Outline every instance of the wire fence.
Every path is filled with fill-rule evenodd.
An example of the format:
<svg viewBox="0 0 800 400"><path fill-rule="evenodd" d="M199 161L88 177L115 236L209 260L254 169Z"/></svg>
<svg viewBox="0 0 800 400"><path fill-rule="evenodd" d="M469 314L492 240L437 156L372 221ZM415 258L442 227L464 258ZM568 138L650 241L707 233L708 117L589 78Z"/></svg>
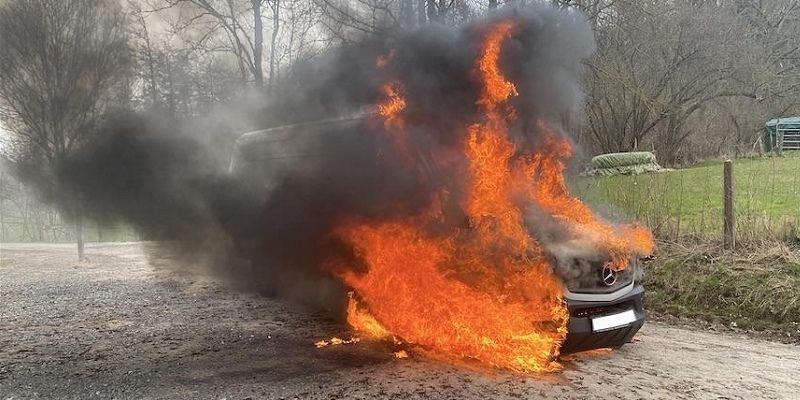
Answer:
<svg viewBox="0 0 800 400"><path fill-rule="evenodd" d="M5 221L0 227L2 231L0 242L12 243L17 242L38 242L53 243L72 242L76 241L74 227L68 224L56 225L37 225L15 221ZM84 227L83 234L84 242L123 242L140 241L144 238L134 230L127 227L102 227L92 223Z"/></svg>
<svg viewBox="0 0 800 400"><path fill-rule="evenodd" d="M689 168L631 176L583 177L575 179L572 183L572 191L612 220L638 221L651 228L657 237L673 240L688 237L722 238L724 221L723 214L723 160L705 162ZM745 158L733 160L733 187L735 230L737 240L761 239L765 237L796 240L798 236L797 224L800 219L800 152L788 152L782 157Z"/></svg>
<svg viewBox="0 0 800 400"><path fill-rule="evenodd" d="M689 168L637 175L598 177L577 177L570 181L571 191L583 199L602 215L613 221L638 222L650 228L658 238L673 240L693 238L721 239L723 234L723 161L717 160L702 163ZM800 241L800 152L787 152L781 157L740 158L733 161L735 234L737 241L767 238ZM56 210L35 200L35 196L22 187L10 188L6 185L0 199L0 242L67 242L75 240L73 225L63 219ZM102 226L88 220L84 229L84 241L133 241L143 239L135 230L125 226Z"/></svg>
<svg viewBox="0 0 800 400"><path fill-rule="evenodd" d="M0 242L47 242L54 243L75 241L75 234L74 225L62 220L56 211L50 210L47 214L54 214L45 219L33 219L15 215L5 215L0 226ZM125 226L104 226L91 222L84 224L83 237L85 242L118 242L139 241L143 239L140 234L133 229Z"/></svg>
<svg viewBox="0 0 800 400"><path fill-rule="evenodd" d="M64 219L60 213L53 207L39 201L33 190L14 180L7 174L0 173L0 242L70 242L75 241L75 235L74 224ZM137 241L143 239L136 231L126 226L107 226L91 221L85 221L83 232L84 242Z"/></svg>

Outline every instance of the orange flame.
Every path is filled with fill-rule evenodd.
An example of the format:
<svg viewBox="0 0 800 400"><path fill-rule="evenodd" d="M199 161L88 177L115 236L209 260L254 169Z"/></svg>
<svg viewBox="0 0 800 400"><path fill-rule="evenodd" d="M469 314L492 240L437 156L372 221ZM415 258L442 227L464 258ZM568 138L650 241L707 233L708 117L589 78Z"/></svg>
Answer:
<svg viewBox="0 0 800 400"><path fill-rule="evenodd" d="M337 269L342 280L354 290L348 308L348 323L365 337L378 338L395 337L442 357L451 359L470 358L501 368L523 372L555 371L561 366L555 361L567 332L568 312L563 299L563 284L552 272L544 247L529 231L523 218L527 207L536 207L549 214L577 238L587 238L599 249L608 253L615 268L622 269L633 254L652 251L652 239L645 229L634 227L614 227L595 217L586 205L569 195L564 180L564 162L571 154L570 142L555 135L540 121L538 128L544 133L536 153L520 155L508 135L509 127L516 117L509 100L517 95L515 86L504 77L499 65L502 44L513 33L514 25L507 21L493 26L486 35L475 71L483 89L477 104L484 114L481 121L466 127L467 138L463 150L468 163L467 194L462 205L470 224L469 228L453 228L443 234L441 229L427 229L440 222L441 203L431 204L429 211L417 216L379 222L344 221L333 233L353 248L354 255L366 266L366 272L356 272L351 268ZM378 107L388 131L403 130L401 115L406 105L398 81L384 85L385 102ZM442 187L441 199L446 197L447 189Z"/></svg>
<svg viewBox="0 0 800 400"><path fill-rule="evenodd" d="M611 258L607 264L617 271L626 267L632 254L647 255L651 254L654 246L652 235L646 228L639 226L626 226L614 227L596 217L588 206L578 199L570 196L564 178L565 160L571 156L572 149L568 140L557 136L542 122L538 120L538 129L543 132L538 148L538 152L518 160L517 170L521 177L516 180L526 186L527 197L541 209L563 223L575 237L584 239L598 248L607 252Z"/></svg>
<svg viewBox="0 0 800 400"><path fill-rule="evenodd" d="M403 350L400 350L393 353L393 355L397 358L401 359L406 358L410 357L409 356L407 352Z"/></svg>
<svg viewBox="0 0 800 400"><path fill-rule="evenodd" d="M378 112L384 119L384 123L387 128L392 127L401 127L402 121L400 118L400 113L405 109L406 105L405 99L400 95L401 87L401 83L393 81L384 85L382 88L383 93L386 98L384 102L378 105Z"/></svg>

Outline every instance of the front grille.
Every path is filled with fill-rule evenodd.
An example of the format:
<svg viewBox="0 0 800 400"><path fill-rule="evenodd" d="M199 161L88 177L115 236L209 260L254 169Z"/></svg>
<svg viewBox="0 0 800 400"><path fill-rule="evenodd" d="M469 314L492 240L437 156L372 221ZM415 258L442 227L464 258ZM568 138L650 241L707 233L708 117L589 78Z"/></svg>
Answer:
<svg viewBox="0 0 800 400"><path fill-rule="evenodd" d="M600 294L614 292L627 286L633 282L634 276L633 267L629 267L622 271L616 272L616 281L610 286L604 283L602 277L602 265L595 270L590 272L585 276L567 283L567 287L570 292L577 293Z"/></svg>
<svg viewBox="0 0 800 400"><path fill-rule="evenodd" d="M563 257L552 257L554 271L562 280L569 291L573 293L590 294L603 294L612 293L629 286L636 280L637 272L639 268L637 259L632 259L624 270L614 272L615 276L613 283L609 285L604 279L604 274L609 272L607 269L604 271L607 260L589 260L579 257L573 257L561 256Z"/></svg>

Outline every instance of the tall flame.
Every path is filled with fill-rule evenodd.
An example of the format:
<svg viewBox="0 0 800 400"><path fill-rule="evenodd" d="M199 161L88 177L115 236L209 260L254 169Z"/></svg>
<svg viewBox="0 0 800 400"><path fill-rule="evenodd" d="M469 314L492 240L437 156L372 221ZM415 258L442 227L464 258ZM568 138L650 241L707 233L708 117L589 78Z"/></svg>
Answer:
<svg viewBox="0 0 800 400"><path fill-rule="evenodd" d="M481 121L465 127L466 139L462 149L468 165L463 183L467 190L462 206L470 227L443 229L441 225L441 203L449 192L443 187L439 199L420 215L377 222L353 220L344 221L333 233L348 244L367 271L358 273L354 268L337 268L340 278L354 290L348 309L348 323L364 336L378 338L395 337L441 357L453 359L470 358L501 368L523 372L556 371L560 366L555 360L567 332L568 312L563 297L563 285L553 273L543 246L525 226L524 213L528 206L537 207L550 215L576 237L587 238L610 255L614 268L623 269L632 254L652 251L652 239L645 229L630 227L616 228L595 217L586 205L569 195L563 178L564 160L572 154L569 142L553 133L540 120L539 130L545 132L535 153L521 155L507 133L517 114L508 100L517 95L516 87L504 77L499 66L502 44L513 32L513 22L501 22L492 26L483 40L474 73L482 88L477 104L483 114ZM386 128L392 134L405 129L401 118L407 104L401 93L402 84L391 81L384 86L385 101L378 107Z"/></svg>

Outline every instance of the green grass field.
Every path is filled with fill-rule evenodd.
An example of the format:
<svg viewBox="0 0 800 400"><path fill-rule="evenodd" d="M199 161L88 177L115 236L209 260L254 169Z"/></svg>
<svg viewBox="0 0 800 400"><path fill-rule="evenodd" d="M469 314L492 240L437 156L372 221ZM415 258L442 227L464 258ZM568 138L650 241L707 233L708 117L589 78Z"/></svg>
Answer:
<svg viewBox="0 0 800 400"><path fill-rule="evenodd" d="M713 160L684 169L633 176L589 177L574 178L571 183L572 192L585 200L597 210L615 220L639 221L650 227L661 238L674 238L685 235L720 236L722 231L722 184L723 160ZM756 236L766 233L783 234L788 231L794 232L795 221L800 220L800 152L789 152L786 156L743 159L734 159L734 195L737 235L741 237Z"/></svg>

